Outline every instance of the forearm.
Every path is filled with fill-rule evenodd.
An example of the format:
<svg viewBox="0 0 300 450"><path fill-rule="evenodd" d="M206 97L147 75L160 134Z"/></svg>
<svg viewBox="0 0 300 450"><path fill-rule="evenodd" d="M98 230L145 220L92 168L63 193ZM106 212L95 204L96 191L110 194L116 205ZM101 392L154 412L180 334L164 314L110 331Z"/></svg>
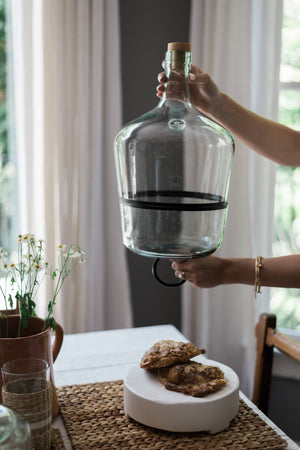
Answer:
<svg viewBox="0 0 300 450"><path fill-rule="evenodd" d="M220 124L234 136L238 138L249 147L261 155L279 164L295 167L300 165L300 132L258 115L245 108L228 96L220 91L209 75L205 73L195 66L192 66L189 78L191 98L192 103L197 110L204 113ZM165 89L162 83L158 88L158 95L160 98ZM160 83L164 82L165 78L163 73L159 74Z"/></svg>
<svg viewBox="0 0 300 450"><path fill-rule="evenodd" d="M260 281L262 286L292 288L300 288L300 255L290 255L288 256L273 258L264 258L262 261L262 266L260 270ZM224 271L224 284L246 284L254 286L255 276L255 258L232 258L227 260Z"/></svg>
<svg viewBox="0 0 300 450"><path fill-rule="evenodd" d="M280 164L290 166L300 166L300 133L283 125L260 116L243 107L225 94L220 94L219 99L213 113L213 118L228 130L232 134L258 153Z"/></svg>

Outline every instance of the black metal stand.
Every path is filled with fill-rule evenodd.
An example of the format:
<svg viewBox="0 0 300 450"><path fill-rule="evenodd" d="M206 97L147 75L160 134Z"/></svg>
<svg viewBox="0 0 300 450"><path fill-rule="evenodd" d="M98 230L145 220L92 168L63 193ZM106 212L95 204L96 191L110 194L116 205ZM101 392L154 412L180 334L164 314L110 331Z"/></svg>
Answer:
<svg viewBox="0 0 300 450"><path fill-rule="evenodd" d="M177 287L185 283L186 280L180 280L176 283L169 283L164 281L158 276L157 269L158 264L160 260L160 258L156 258L153 263L152 268L152 272L153 276L157 282L161 285L165 287Z"/></svg>

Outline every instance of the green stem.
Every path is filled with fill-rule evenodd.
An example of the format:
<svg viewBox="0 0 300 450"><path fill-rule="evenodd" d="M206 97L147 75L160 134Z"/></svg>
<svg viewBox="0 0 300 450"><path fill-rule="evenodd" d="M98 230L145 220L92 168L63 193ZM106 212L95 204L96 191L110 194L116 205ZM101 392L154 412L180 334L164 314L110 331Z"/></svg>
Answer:
<svg viewBox="0 0 300 450"><path fill-rule="evenodd" d="M20 337L21 335L21 324L22 322L21 309L19 302L19 300L17 300L18 304L19 304L20 316L19 324L18 329L17 337Z"/></svg>
<svg viewBox="0 0 300 450"><path fill-rule="evenodd" d="M8 337L8 312L7 299L5 294L3 290L1 284L0 286L1 292L3 296L5 304L6 320L6 337ZM0 333L1 335L1 331L0 329Z"/></svg>
<svg viewBox="0 0 300 450"><path fill-rule="evenodd" d="M56 285L52 299L50 303L51 307L51 312L49 312L49 305L48 308L48 314L46 318L46 323L49 318L50 318L50 314L51 316L53 309L54 304L55 306L55 301L60 290L66 277L67 276L63 276L63 274L67 265L69 259L69 255L64 262L61 269L59 273L59 277L57 282ZM46 325L45 323L44 328Z"/></svg>

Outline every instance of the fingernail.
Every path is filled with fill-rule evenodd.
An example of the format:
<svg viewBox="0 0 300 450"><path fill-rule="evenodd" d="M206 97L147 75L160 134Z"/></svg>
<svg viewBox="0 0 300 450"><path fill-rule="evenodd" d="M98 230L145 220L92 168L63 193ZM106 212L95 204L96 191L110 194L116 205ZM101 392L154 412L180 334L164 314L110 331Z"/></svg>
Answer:
<svg viewBox="0 0 300 450"><path fill-rule="evenodd" d="M162 63L162 67L165 68L165 61L163 59Z"/></svg>
<svg viewBox="0 0 300 450"><path fill-rule="evenodd" d="M189 76L190 80L194 81L196 78L194 74L193 73L189 73Z"/></svg>

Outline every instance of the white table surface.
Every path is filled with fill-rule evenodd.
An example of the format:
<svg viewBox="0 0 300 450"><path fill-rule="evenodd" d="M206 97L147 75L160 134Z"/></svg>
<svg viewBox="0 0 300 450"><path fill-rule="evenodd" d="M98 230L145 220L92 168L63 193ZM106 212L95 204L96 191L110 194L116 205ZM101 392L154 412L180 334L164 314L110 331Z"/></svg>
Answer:
<svg viewBox="0 0 300 450"><path fill-rule="evenodd" d="M63 344L59 355L54 364L54 369L55 385L59 386L77 384L83 384L113 380L124 379L130 368L139 363L145 351L160 339L171 339L179 341L186 341L185 337L172 325L155 326L84 333L65 335ZM287 450L295 450L300 448L260 411L256 407L247 397L240 393L241 398L274 429L288 442ZM62 433L63 439L67 450L72 449L71 445L63 425L61 418L57 417L52 425L60 428Z"/></svg>

